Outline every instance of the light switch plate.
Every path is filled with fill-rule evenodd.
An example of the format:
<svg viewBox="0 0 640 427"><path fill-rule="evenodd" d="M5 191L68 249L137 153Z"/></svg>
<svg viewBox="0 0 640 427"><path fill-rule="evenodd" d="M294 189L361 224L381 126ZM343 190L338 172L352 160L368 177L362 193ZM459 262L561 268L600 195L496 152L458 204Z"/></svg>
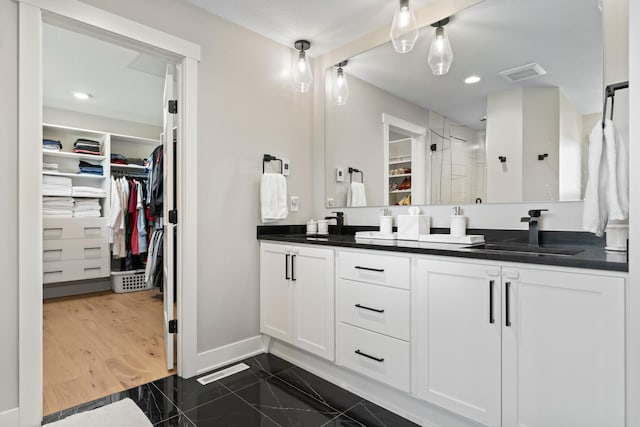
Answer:
<svg viewBox="0 0 640 427"><path fill-rule="evenodd" d="M290 210L291 212L295 212L299 211L299 200L298 196L291 196L290 199Z"/></svg>
<svg viewBox="0 0 640 427"><path fill-rule="evenodd" d="M344 169L342 168L336 168L336 182L343 182L344 180Z"/></svg>
<svg viewBox="0 0 640 427"><path fill-rule="evenodd" d="M290 173L290 161L287 159L283 159L282 162L282 174L286 176L288 176Z"/></svg>

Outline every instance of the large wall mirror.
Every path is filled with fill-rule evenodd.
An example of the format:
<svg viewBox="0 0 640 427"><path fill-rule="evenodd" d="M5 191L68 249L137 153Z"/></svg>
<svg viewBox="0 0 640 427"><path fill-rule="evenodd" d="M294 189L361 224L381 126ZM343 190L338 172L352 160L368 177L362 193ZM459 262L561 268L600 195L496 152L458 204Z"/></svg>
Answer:
<svg viewBox="0 0 640 427"><path fill-rule="evenodd" d="M431 27L422 28L413 50L404 54L397 53L389 42L350 58L342 68L348 83L349 95L345 104L336 106L331 95L337 68L327 68L325 172L326 203L327 207L452 204L581 200L586 182L587 135L602 116L602 16L596 0L486 0L453 15L443 29L449 38L454 57L450 70L444 75L433 75L426 59L436 29ZM481 78L475 83L464 83L471 75Z"/></svg>

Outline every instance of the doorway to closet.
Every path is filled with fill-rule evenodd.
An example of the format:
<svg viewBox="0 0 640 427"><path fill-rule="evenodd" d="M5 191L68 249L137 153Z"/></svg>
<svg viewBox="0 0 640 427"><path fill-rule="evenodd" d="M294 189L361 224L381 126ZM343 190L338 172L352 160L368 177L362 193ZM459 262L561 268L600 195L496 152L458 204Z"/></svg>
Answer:
<svg viewBox="0 0 640 427"><path fill-rule="evenodd" d="M175 373L174 334L176 254L175 247L175 160L177 137L175 112L169 102L175 102L179 68L173 60L134 43L120 43L102 34L57 17L43 24L42 210L43 214L43 415L49 414L168 376Z"/></svg>

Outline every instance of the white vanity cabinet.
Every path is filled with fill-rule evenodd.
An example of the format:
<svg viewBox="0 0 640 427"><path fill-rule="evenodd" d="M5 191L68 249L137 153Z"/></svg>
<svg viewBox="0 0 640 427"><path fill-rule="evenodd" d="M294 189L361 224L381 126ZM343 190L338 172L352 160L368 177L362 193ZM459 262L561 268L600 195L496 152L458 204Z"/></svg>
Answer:
<svg viewBox="0 0 640 427"><path fill-rule="evenodd" d="M624 426L625 379L624 302L624 278L597 271L584 272L560 268L451 261L418 258L412 298L412 364L414 370L412 391L414 395L487 426L559 427L564 426Z"/></svg>
<svg viewBox="0 0 640 427"><path fill-rule="evenodd" d="M337 302L337 350L336 355L337 363L345 367L407 392L410 390L410 311L411 257L404 254L373 253L369 251L337 251Z"/></svg>
<svg viewBox="0 0 640 427"><path fill-rule="evenodd" d="M260 251L260 332L289 343L329 360L334 360L334 259L333 250L301 245L290 245L261 242Z"/></svg>

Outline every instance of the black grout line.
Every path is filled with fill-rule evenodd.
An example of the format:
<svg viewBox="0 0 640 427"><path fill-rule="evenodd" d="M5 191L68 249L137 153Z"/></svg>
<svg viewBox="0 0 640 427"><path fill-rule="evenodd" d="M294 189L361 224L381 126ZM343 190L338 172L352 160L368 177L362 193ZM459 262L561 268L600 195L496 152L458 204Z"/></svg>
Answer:
<svg viewBox="0 0 640 427"><path fill-rule="evenodd" d="M256 411L275 424L280 427L282 427L282 425L277 422L270 417L266 414L255 407L248 402L239 395L232 390L229 389L234 396L235 396L252 409ZM243 390L248 387L248 386L240 389L238 390ZM267 378L270 378L274 376L275 375L272 375ZM251 385L254 385L258 383L255 383Z"/></svg>

